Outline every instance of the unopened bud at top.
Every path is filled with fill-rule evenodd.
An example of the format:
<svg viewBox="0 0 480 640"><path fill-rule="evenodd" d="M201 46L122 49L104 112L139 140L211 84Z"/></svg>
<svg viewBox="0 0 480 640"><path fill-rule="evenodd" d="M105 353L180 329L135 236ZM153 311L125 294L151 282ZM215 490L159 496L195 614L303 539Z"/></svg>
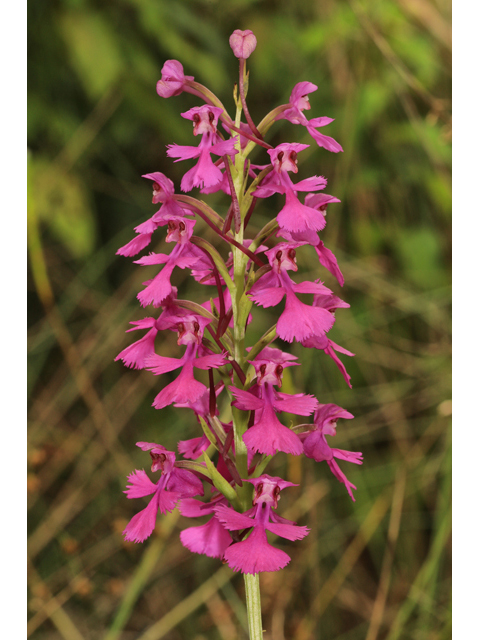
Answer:
<svg viewBox="0 0 480 640"><path fill-rule="evenodd" d="M235 56L240 59L247 59L252 54L256 47L257 43L256 38L251 30L246 30L242 31L237 29L232 34L229 39L229 43Z"/></svg>

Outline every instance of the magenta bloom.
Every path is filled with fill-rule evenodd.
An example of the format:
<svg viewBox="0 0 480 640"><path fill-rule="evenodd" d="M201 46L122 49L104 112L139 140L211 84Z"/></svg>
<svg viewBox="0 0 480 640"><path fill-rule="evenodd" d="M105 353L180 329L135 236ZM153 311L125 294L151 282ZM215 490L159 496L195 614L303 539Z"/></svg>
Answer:
<svg viewBox="0 0 480 640"><path fill-rule="evenodd" d="M292 362L296 358L277 349L266 348L259 354L258 359L251 361L257 374L257 385L249 391L240 390L233 386L228 388L235 397L234 406L242 410L252 410L256 411L254 424L243 434L243 439L251 455L257 451L267 455L274 455L278 451L299 455L303 452L299 438L293 431L281 424L276 416L276 412L283 411L300 415L310 415L318 403L312 395L298 394L291 395L279 392L274 389L273 385L281 386L282 373L285 366L291 366L298 363Z"/></svg>
<svg viewBox="0 0 480 640"><path fill-rule="evenodd" d="M173 511L178 501L182 498L203 495L203 484L191 471L175 468L175 453L166 450L163 446L154 443L138 442L137 445L144 451L150 450L152 461L152 473L161 470L162 474L157 483L153 483L148 477L144 470L136 470L128 476L129 483L125 492L130 499L143 497L154 494L146 508L135 515L130 521L123 532L126 540L136 542L143 542L154 531L158 510L163 514Z"/></svg>
<svg viewBox="0 0 480 640"><path fill-rule="evenodd" d="M279 243L276 247L265 252L272 267L272 271L262 276L248 292L249 297L256 303L266 308L278 305L285 295L286 299L285 309L277 321L277 333L279 337L288 342L296 341L303 341L312 336L318 336L322 337L333 327L334 317L330 312L322 308L305 304L297 298L296 293L308 293L330 295L332 292L320 282L304 282L297 284L287 275L287 270L297 270L295 249L299 246L299 243Z"/></svg>
<svg viewBox="0 0 480 640"><path fill-rule="evenodd" d="M336 423L339 418L351 419L355 416L335 404L319 404L315 412L314 417L315 430L300 434L300 437L303 442L304 452L306 456L312 458L317 461L326 461L333 474L339 481L345 485L349 494L353 501L355 501L352 490L357 488L346 477L335 460L336 458L357 464L362 464L363 460L363 456L361 452L353 452L332 448L328 444L325 436L336 436Z"/></svg>
<svg viewBox="0 0 480 640"><path fill-rule="evenodd" d="M218 119L224 111L220 108L207 105L199 107L194 107L181 115L185 118L193 121L194 129L194 135L203 135L198 147L190 146L168 145L167 156L179 159L174 162L199 157L198 163L191 169L185 173L181 181L181 189L186 193L195 187L211 187L222 180L223 175L219 168L213 164L210 153L220 156L228 155L232 156L238 153L234 146L237 138L222 140L217 132Z"/></svg>
<svg viewBox="0 0 480 640"><path fill-rule="evenodd" d="M300 526L275 514L271 509L276 509L280 491L289 486L298 486L278 478L264 474L258 478L246 480L255 486L255 495L253 501L253 508L241 514L226 506L220 505L214 508L218 518L225 528L231 531L239 531L251 528L251 532L247 539L235 543L228 547L224 554L224 559L232 569L244 573L253 574L264 572L276 571L286 566L290 562L290 558L285 552L274 547L268 543L266 531L270 531L278 536L291 540L299 540L305 537L309 531L308 527Z"/></svg>
<svg viewBox="0 0 480 640"><path fill-rule="evenodd" d="M222 495L218 495L208 503L204 503L200 501L190 498L182 500L179 506L180 513L186 517L195 518L209 515L213 515L208 522L202 525L188 528L179 533L181 542L186 548L195 553L202 554L214 558L222 558L226 550L232 542L231 536L226 529L220 522L214 509L219 505L227 505L227 501Z"/></svg>
<svg viewBox="0 0 480 640"><path fill-rule="evenodd" d="M182 269L193 267L201 259L205 259L202 251L190 242L195 222L194 220L182 220L174 218L168 221L168 230L166 241L177 243L170 255L157 253L152 253L134 262L143 265L165 264L164 268L151 280L145 282L146 288L136 296L144 307L150 304L158 307L172 291L172 286L170 281L171 275L175 267Z"/></svg>
<svg viewBox="0 0 480 640"><path fill-rule="evenodd" d="M155 353L154 345L156 336L160 330L175 328L177 323L184 317L189 315L189 311L176 305L177 291L176 287L172 287L172 291L162 302L163 311L157 319L151 317L147 317L140 320L130 322L134 327L125 331L128 332L144 329L149 329L145 335L139 340L130 345L123 350L116 356L115 361L122 360L125 365L131 368L140 369L145 368L146 358Z"/></svg>
<svg viewBox="0 0 480 640"><path fill-rule="evenodd" d="M186 345L186 351L180 359L161 356L154 354L146 359L147 369L158 375L181 368L181 372L174 382L169 384L156 396L153 405L156 409L161 409L170 404L177 403L192 403L199 399L207 390L206 386L195 379L193 373L193 367L203 369L218 368L226 363L224 354L214 354L202 347L201 342L204 328L209 324L210 320L205 317L190 315L177 324L178 336L177 343ZM199 351L203 355L198 355Z"/></svg>
<svg viewBox="0 0 480 640"><path fill-rule="evenodd" d="M117 255L122 255L130 257L137 254L150 243L153 233L159 226L166 225L170 219L183 219L188 213L176 201L174 197L174 186L172 181L159 172L155 172L141 176L153 181L153 195L152 202L157 203L161 202L162 206L151 218L137 226L135 230L137 234L132 240L117 251Z"/></svg>
<svg viewBox="0 0 480 640"><path fill-rule="evenodd" d="M159 96L165 98L180 95L185 90L189 83L194 81L194 76L185 76L184 73L182 64L176 60L167 60L163 66L161 79L157 82L156 89Z"/></svg>
<svg viewBox="0 0 480 640"><path fill-rule="evenodd" d="M281 228L291 232L301 232L307 230L318 231L324 228L326 223L324 215L315 208L301 203L296 195L296 191L315 191L324 189L327 183L326 179L321 176L314 176L293 184L288 172L298 173L297 156L299 152L309 147L309 145L294 143L282 143L275 148L268 150L274 169L261 184L254 193L257 197L268 197L274 193L284 193L286 197L285 204L277 216L278 223Z"/></svg>
<svg viewBox="0 0 480 640"><path fill-rule="evenodd" d="M297 84L292 91L289 102L289 108L276 117L277 120L286 119L295 124L299 124L305 126L312 137L320 147L323 147L332 152L338 152L343 151L341 145L332 138L317 131L317 128L330 124L334 119L326 117L321 117L308 120L302 111L311 109L309 101L308 94L315 91L319 88L312 83L305 81Z"/></svg>

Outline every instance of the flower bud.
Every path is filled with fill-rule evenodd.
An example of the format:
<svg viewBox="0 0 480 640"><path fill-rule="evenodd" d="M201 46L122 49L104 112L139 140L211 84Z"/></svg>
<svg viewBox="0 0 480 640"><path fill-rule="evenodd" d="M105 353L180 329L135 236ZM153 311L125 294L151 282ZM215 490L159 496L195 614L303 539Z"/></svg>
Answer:
<svg viewBox="0 0 480 640"><path fill-rule="evenodd" d="M179 95L184 91L186 83L194 80L194 76L185 76L183 70L181 63L175 60L167 60L162 69L162 77L157 83L156 88L157 92L160 97L167 98Z"/></svg>
<svg viewBox="0 0 480 640"><path fill-rule="evenodd" d="M246 30L242 31L237 29L232 34L229 39L229 43L235 56L240 59L247 59L252 54L256 47L257 42L256 38L251 30Z"/></svg>

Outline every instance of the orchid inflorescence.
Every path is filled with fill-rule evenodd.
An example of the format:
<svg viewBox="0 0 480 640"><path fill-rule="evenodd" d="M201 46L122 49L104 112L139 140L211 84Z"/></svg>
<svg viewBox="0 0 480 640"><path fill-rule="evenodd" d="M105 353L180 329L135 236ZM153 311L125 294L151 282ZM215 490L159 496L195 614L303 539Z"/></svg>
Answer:
<svg viewBox="0 0 480 640"><path fill-rule="evenodd" d="M236 117L232 119L219 99L210 90L184 74L181 63L171 59L164 64L156 92L165 99L187 91L206 102L180 115L193 123L193 134L201 139L198 146L168 145L167 155L176 161L197 160L181 179L181 191L187 193L198 187L203 195L223 191L231 201L223 217L202 200L175 192L174 183L159 171L144 175L153 184L153 203L161 205L156 214L135 228L136 236L116 253L133 257L148 246L156 229L166 226L166 242L174 245L170 254L150 253L135 261L141 265L162 265L157 275L146 282L137 297L143 307L161 308L160 314L132 322L132 331L142 330L147 333L116 356L128 367L147 370L158 376L179 369L181 373L158 393L152 405L158 410L170 405L192 409L202 430L198 437L177 443L183 461L159 443L137 442L137 446L152 456L152 473L161 473L158 481L152 481L143 469L128 475L127 498L152 497L148 505L131 519L124 531L125 540L143 543L154 530L158 511L163 514L178 508L186 518L210 517L206 523L181 531L181 543L192 552L223 559L233 570L251 574L282 569L290 560L288 554L268 543L266 531L292 541L305 537L309 530L276 514L280 491L295 484L263 472L274 455L279 452L325 461L336 478L344 484L352 500L354 485L346 478L336 459L361 464L363 454L329 447L326 436L335 436L337 419L354 417L336 404L320 404L313 395L280 392L284 368L298 366L297 357L271 345L275 338L323 351L333 359L350 387L350 377L337 354L354 355L326 337L335 320L335 309L349 307L319 280L296 282L287 272L297 272L296 252L308 244L314 247L320 263L343 285L344 279L334 255L317 235L326 225L326 207L340 200L322 192L328 182L320 175L293 182L291 175L298 173L298 156L310 145L286 142L273 147L265 141L265 134L276 121L285 119L306 129L317 145L333 152L343 151L339 143L317 130L333 121L325 116L308 120L303 112L310 109L308 95L318 88L310 82L299 82L292 90L289 103L275 108L256 127L246 105L248 78L245 61L257 46L253 32L236 30L230 38L230 45L239 61L239 82L235 89ZM276 308L285 297L285 304L276 322L252 348L244 347L253 305ZM175 268L188 269L199 286L214 287L215 294L202 304L180 299L171 278ZM250 239L245 233L259 200L282 194L286 197L279 214ZM180 358L155 354L155 339L159 331L176 331L178 345L186 348ZM193 234L201 219L229 246L226 260L208 240ZM313 423L287 427L278 419L281 412L302 416L313 415ZM248 157L257 146L266 150L264 165L252 164ZM195 378L195 368L208 371L208 386ZM311 305L299 299L300 294L313 294ZM197 498L208 494L206 503ZM307 193L301 203L298 193Z"/></svg>

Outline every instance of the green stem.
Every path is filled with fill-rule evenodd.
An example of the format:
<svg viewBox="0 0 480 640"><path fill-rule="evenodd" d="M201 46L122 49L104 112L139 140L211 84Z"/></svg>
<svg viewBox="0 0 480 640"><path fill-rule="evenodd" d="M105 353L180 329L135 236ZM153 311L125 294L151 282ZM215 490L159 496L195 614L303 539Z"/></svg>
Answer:
<svg viewBox="0 0 480 640"><path fill-rule="evenodd" d="M244 578L246 594L247 611L249 632L249 636L250 640L263 640L263 635L261 611L261 604L259 578L259 574L244 574Z"/></svg>
<svg viewBox="0 0 480 640"><path fill-rule="evenodd" d="M234 324L233 333L234 358L241 369L241 374L246 364L245 349L245 328L248 315L252 303L245 294L245 279L248 256L235 245L232 247L233 261L233 285L231 291L232 307ZM229 179L233 200L236 204L235 242L243 246L244 240L244 220L250 205L251 198L245 198L245 174L244 170L246 157L239 148L235 158L235 165L229 165L231 172ZM244 574L246 595L247 613L250 640L263 640L259 575ZM232 415L235 445L235 465L241 479L248 478L247 449L242 437L248 426L249 412L242 411L232 406ZM237 486L237 502L233 506L243 513L250 506L252 497L252 489L248 482L241 486ZM239 377L239 372L234 373L234 385L244 389L245 376ZM241 105L237 102L237 109L236 126L240 124Z"/></svg>

